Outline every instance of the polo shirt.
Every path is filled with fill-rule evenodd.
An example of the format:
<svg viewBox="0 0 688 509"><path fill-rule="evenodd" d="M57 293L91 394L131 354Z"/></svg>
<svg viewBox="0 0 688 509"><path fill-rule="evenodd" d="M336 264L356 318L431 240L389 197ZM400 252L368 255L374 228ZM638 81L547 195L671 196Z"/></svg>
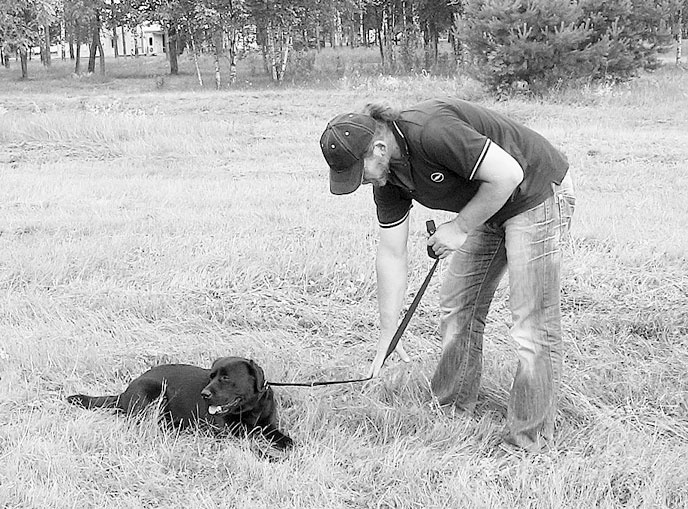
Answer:
<svg viewBox="0 0 688 509"><path fill-rule="evenodd" d="M498 224L541 203L552 194L552 182L560 184L568 169L567 158L540 134L496 112L466 101L454 99L432 99L420 103L402 112L391 126L402 153L402 158L390 160L390 173L386 185L373 187L379 225L384 228L396 226L405 220L414 200L431 209L459 212L475 195L480 184L475 175L491 143L496 143L516 160L523 170L524 178L503 207L487 221L492 224Z"/></svg>

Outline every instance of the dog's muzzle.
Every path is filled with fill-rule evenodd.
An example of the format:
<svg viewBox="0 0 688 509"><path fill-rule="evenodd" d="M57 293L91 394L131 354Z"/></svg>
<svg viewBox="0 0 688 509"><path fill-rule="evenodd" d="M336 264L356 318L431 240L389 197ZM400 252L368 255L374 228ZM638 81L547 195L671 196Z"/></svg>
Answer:
<svg viewBox="0 0 688 509"><path fill-rule="evenodd" d="M235 400L227 404L221 405L208 405L208 412L212 415L222 415L227 414L231 412L239 406L241 402L241 398L237 397Z"/></svg>

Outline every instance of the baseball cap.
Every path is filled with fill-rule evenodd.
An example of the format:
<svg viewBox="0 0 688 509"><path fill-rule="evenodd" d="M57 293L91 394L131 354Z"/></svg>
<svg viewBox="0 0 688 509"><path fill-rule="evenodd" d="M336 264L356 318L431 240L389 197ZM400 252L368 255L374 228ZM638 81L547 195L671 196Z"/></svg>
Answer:
<svg viewBox="0 0 688 509"><path fill-rule="evenodd" d="M376 121L368 115L353 113L346 113L337 116L330 121L320 139L321 150L330 168L330 192L336 195L349 194L356 190L360 185L362 180L364 163L364 156L373 138L376 128Z"/></svg>

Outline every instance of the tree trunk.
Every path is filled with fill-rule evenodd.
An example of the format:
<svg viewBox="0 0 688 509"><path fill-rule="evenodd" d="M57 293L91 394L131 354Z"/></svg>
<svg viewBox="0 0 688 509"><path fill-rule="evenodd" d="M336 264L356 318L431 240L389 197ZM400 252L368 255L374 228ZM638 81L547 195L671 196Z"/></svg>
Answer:
<svg viewBox="0 0 688 509"><path fill-rule="evenodd" d="M360 44L365 46L366 48L368 47L366 33L365 35L364 20L364 14L361 10L358 14L358 30L359 36L358 34Z"/></svg>
<svg viewBox="0 0 688 509"><path fill-rule="evenodd" d="M102 45L102 42L99 37L97 45L99 53L99 63L100 73L101 75L105 75L105 60L104 53Z"/></svg>
<svg viewBox="0 0 688 509"><path fill-rule="evenodd" d="M227 47L228 51L229 71L229 76L228 80L229 84L235 84L237 75L236 68L236 55L237 41L238 35L236 29L232 28L230 34L227 34L228 39L228 43Z"/></svg>
<svg viewBox="0 0 688 509"><path fill-rule="evenodd" d="M60 23L61 55L61 59L64 60L66 59L65 44L66 35L65 30L65 25L64 20L61 20Z"/></svg>
<svg viewBox="0 0 688 509"><path fill-rule="evenodd" d="M123 55L126 56L127 54L126 41L125 30L123 25L121 28L122 37Z"/></svg>
<svg viewBox="0 0 688 509"><path fill-rule="evenodd" d="M168 34L167 40L168 42L168 55L170 66L170 74L174 75L178 75L178 37L177 28L175 24L170 24L167 30Z"/></svg>
<svg viewBox="0 0 688 509"><path fill-rule="evenodd" d="M45 65L45 46L44 27L40 25L38 33L38 47L39 45L40 55L39 53L41 64Z"/></svg>
<svg viewBox="0 0 688 509"><path fill-rule="evenodd" d="M47 67L51 67L51 39L50 26L46 25L44 30L45 50L45 58L43 64Z"/></svg>
<svg viewBox="0 0 688 509"><path fill-rule="evenodd" d="M214 34L212 38L212 42L214 47L214 58L215 80L215 85L217 90L220 90L221 86L221 77L220 60L223 50L223 35L222 31L218 30Z"/></svg>
<svg viewBox="0 0 688 509"><path fill-rule="evenodd" d="M340 47L343 45L343 32L342 27L341 14L338 9L334 9L333 25L332 23L334 36L333 47L335 44Z"/></svg>
<svg viewBox="0 0 688 509"><path fill-rule="evenodd" d="M384 49L381 32L382 32L380 27L376 27L376 31L377 39L378 44L381 58L381 64L384 69L385 63L385 54Z"/></svg>
<svg viewBox="0 0 688 509"><path fill-rule="evenodd" d="M197 75L198 81L201 88L203 87L203 82L202 77L198 63L198 56L194 38L192 34L190 34L191 45L192 45L193 58Z"/></svg>
<svg viewBox="0 0 688 509"><path fill-rule="evenodd" d="M97 15L94 22L92 25L92 38L89 50L88 73L95 73L96 58L96 54L98 50L99 38L99 23Z"/></svg>
<svg viewBox="0 0 688 509"><path fill-rule="evenodd" d="M282 42L281 53L281 59L280 68L278 76L278 81L282 81L286 72L288 58L293 41L292 42L292 37L291 30L285 30L285 33L283 33L281 38Z"/></svg>
<svg viewBox="0 0 688 509"><path fill-rule="evenodd" d="M272 25L272 21L268 21L268 24L266 32L267 40L267 45L268 63L271 75L273 81L278 81L277 70L277 64L275 56L275 36L274 31Z"/></svg>
<svg viewBox="0 0 688 509"><path fill-rule="evenodd" d="M679 8L677 16L678 18L677 22L676 39L677 44L676 57L676 65L680 67L682 56L682 41L683 23L682 8Z"/></svg>
<svg viewBox="0 0 688 509"><path fill-rule="evenodd" d="M220 90L221 86L221 81L220 58L220 51L216 45L214 55L214 68L215 84L216 90Z"/></svg>
<svg viewBox="0 0 688 509"><path fill-rule="evenodd" d="M76 46L76 50L74 53L74 47L72 41L70 41L70 57L75 59L75 66L74 73L78 75L80 71L80 52L81 48L80 39L80 28L78 23L75 23L75 34Z"/></svg>
<svg viewBox="0 0 688 509"><path fill-rule="evenodd" d="M118 41L117 30L117 21L113 14L113 24L112 28L113 34L113 43L114 57L117 58L119 57ZM114 10L114 3L113 5L113 12Z"/></svg>
<svg viewBox="0 0 688 509"><path fill-rule="evenodd" d="M28 79L28 50L26 46L22 45L19 49L19 53L21 62L21 79Z"/></svg>

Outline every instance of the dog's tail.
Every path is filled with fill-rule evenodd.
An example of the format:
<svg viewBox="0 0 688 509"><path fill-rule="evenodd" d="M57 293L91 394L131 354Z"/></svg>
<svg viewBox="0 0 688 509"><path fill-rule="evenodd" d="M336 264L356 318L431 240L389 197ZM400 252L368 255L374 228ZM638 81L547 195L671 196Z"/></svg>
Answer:
<svg viewBox="0 0 688 509"><path fill-rule="evenodd" d="M91 396L80 394L68 396L67 401L71 404L83 407L88 409L99 408L118 408L119 396Z"/></svg>

